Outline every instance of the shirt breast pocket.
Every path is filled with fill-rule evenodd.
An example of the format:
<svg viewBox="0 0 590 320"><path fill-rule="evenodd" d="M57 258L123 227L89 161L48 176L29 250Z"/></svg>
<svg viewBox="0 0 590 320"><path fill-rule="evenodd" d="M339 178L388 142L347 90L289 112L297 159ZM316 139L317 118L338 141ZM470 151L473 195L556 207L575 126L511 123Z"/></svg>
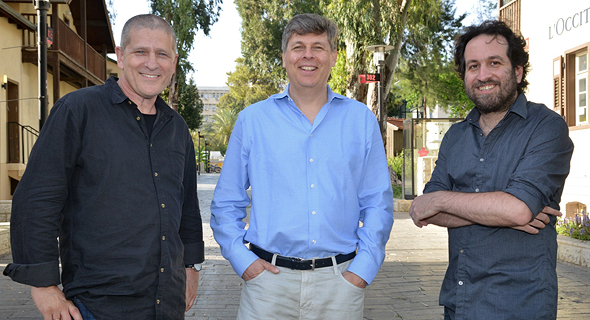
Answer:
<svg viewBox="0 0 590 320"><path fill-rule="evenodd" d="M168 148L167 153L168 157L167 162L165 165L166 171L169 171L169 173L174 180L182 183L184 174L185 162L186 157L185 156L184 150L180 150L175 148Z"/></svg>

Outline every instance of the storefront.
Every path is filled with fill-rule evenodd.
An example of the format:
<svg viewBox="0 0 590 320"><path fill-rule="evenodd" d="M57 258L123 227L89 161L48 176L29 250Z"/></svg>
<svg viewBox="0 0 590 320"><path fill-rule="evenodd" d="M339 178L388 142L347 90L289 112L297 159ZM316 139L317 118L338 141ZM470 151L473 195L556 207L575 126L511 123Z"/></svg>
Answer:
<svg viewBox="0 0 590 320"><path fill-rule="evenodd" d="M588 109L588 93L590 84L588 80L588 63L590 40L590 3L586 0L572 0L543 4L535 0L516 0L509 2L500 8L500 16L502 20L503 11L512 6L519 9L519 15L513 15L513 22L520 26L520 31L527 41L530 56L531 70L527 77L529 84L527 95L528 100L545 104L561 115L566 121L570 129L570 136L575 145L570 174L566 182L561 203L562 211L580 210L590 203L590 129Z"/></svg>

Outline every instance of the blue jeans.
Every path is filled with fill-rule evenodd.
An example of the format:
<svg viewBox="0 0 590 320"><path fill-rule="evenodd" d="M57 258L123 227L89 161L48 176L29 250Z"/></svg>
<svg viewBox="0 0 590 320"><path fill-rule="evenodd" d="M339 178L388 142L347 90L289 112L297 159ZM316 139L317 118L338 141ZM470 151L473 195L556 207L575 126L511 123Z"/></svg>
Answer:
<svg viewBox="0 0 590 320"><path fill-rule="evenodd" d="M77 297L73 297L72 300L71 300L78 309L81 314L82 318L85 320L96 320L96 319L88 310Z"/></svg>

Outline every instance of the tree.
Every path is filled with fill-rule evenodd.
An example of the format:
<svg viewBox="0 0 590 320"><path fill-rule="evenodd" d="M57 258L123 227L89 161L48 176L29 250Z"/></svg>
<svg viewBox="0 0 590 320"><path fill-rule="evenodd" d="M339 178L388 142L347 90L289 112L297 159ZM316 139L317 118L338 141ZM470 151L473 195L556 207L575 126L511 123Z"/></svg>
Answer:
<svg viewBox="0 0 590 320"><path fill-rule="evenodd" d="M486 20L490 20L497 19L498 15L497 9L498 1L494 0L477 0L477 3L472 6L472 11L476 16L474 23L479 24Z"/></svg>
<svg viewBox="0 0 590 320"><path fill-rule="evenodd" d="M212 143L213 144L212 148L221 151L224 155L234 126L238 116L238 112L230 108L224 108L222 109L218 109L217 115L214 115L213 120L210 127L206 129L207 136L211 137Z"/></svg>
<svg viewBox="0 0 590 320"><path fill-rule="evenodd" d="M201 126L202 120L203 101L200 98L196 83L195 83L193 78L190 78L189 83L187 84L183 82L179 84L179 89L178 112L182 115L188 126L190 130L195 130Z"/></svg>
<svg viewBox="0 0 590 320"><path fill-rule="evenodd" d="M450 0L439 0L440 10L436 10L436 15L426 8L415 6L410 9L409 16L409 21L425 21L421 24L408 23L406 38L402 46L400 62L400 71L395 78L399 79L402 94L410 105L416 106L425 113L427 108L437 105L444 108L460 105L465 105L464 97L456 93L463 91L462 83L456 80L451 44L461 26L465 15L455 18L454 1ZM429 19L423 20L428 15Z"/></svg>
<svg viewBox="0 0 590 320"><path fill-rule="evenodd" d="M201 29L205 35L209 35L210 28L217 20L221 9L218 5L222 4L222 0L151 0L151 8L153 13L160 16L170 23L177 36L177 52L179 56L176 74L172 78L170 86L169 103L176 111L178 108L179 90L182 88L177 84L186 82L186 75L193 70L191 63L188 60L188 55L193 46L195 33Z"/></svg>
<svg viewBox="0 0 590 320"><path fill-rule="evenodd" d="M249 105L265 99L271 95L281 91L272 75L257 72L256 70L245 65L243 58L237 58L236 71L228 73L228 78L227 82L230 92L222 96L218 104L218 108L223 109L228 108L239 112Z"/></svg>
<svg viewBox="0 0 590 320"><path fill-rule="evenodd" d="M282 67L282 54L281 43L283 31L288 22L294 15L302 13L322 13L321 3L317 0L295 0L291 1L277 0L235 0L238 11L242 19L242 38L241 47L245 65L253 72L257 73L257 77L268 77L276 88L285 85L287 77L285 71Z"/></svg>

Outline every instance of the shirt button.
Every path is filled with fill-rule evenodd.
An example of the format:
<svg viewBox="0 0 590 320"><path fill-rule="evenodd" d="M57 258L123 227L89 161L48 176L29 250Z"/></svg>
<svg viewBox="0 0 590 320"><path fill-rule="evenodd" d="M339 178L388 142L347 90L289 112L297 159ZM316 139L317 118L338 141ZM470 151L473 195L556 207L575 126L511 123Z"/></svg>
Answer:
<svg viewBox="0 0 590 320"><path fill-rule="evenodd" d="M128 104L131 105L132 105L132 101L128 101Z"/></svg>
<svg viewBox="0 0 590 320"><path fill-rule="evenodd" d="M310 138L313 137L312 133L311 135L310 133Z"/></svg>
<svg viewBox="0 0 590 320"><path fill-rule="evenodd" d="M316 186L313 184L311 184L311 188L314 188Z"/></svg>
<svg viewBox="0 0 590 320"><path fill-rule="evenodd" d="M166 240L165 236L162 236L162 241L165 241Z"/></svg>
<svg viewBox="0 0 590 320"><path fill-rule="evenodd" d="M157 171L156 173L155 171L154 176L157 177L158 175Z"/></svg>
<svg viewBox="0 0 590 320"><path fill-rule="evenodd" d="M464 253L464 249L462 249L461 248L460 253Z"/></svg>
<svg viewBox="0 0 590 320"><path fill-rule="evenodd" d="M140 121L141 119L138 115L136 118L137 121Z"/></svg>
<svg viewBox="0 0 590 320"><path fill-rule="evenodd" d="M165 204L161 204L161 207L164 208L165 208Z"/></svg>
<svg viewBox="0 0 590 320"><path fill-rule="evenodd" d="M480 158L479 160L480 162L484 162L484 158Z"/></svg>
<svg viewBox="0 0 590 320"><path fill-rule="evenodd" d="M155 302L158 304L160 304L160 300L159 299Z"/></svg>
<svg viewBox="0 0 590 320"><path fill-rule="evenodd" d="M309 159L309 162L313 162L314 160L313 159Z"/></svg>
<svg viewBox="0 0 590 320"><path fill-rule="evenodd" d="M316 213L316 211L312 211L312 215L315 215Z"/></svg>
<svg viewBox="0 0 590 320"><path fill-rule="evenodd" d="M316 240L312 240L312 243L315 244L316 244Z"/></svg>
<svg viewBox="0 0 590 320"><path fill-rule="evenodd" d="M464 284L463 281L459 281L458 284L461 286Z"/></svg>
<svg viewBox="0 0 590 320"><path fill-rule="evenodd" d="M164 272L164 268L161 268L160 272L161 271L162 274Z"/></svg>
<svg viewBox="0 0 590 320"><path fill-rule="evenodd" d="M475 192L479 192L480 191L478 187L477 189L476 187Z"/></svg>

